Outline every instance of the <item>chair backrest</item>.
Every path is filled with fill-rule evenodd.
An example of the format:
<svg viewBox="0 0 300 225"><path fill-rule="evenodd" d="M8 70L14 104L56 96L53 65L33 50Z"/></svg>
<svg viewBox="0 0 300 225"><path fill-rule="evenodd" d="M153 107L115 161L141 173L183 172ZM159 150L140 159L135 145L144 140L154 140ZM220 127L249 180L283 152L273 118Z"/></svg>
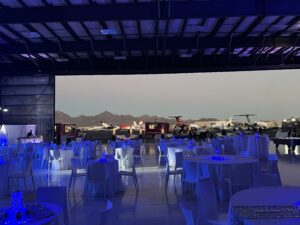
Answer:
<svg viewBox="0 0 300 225"><path fill-rule="evenodd" d="M67 194L66 187L64 186L57 186L53 187L39 187L37 191L37 201L40 202L44 202L56 204L61 206L63 210L64 214L64 223L65 225L69 225L68 205L67 200Z"/></svg>
<svg viewBox="0 0 300 225"><path fill-rule="evenodd" d="M279 174L265 173L261 173L263 174L256 174L254 177L253 186L256 187L273 186L281 186L281 179Z"/></svg>
<svg viewBox="0 0 300 225"><path fill-rule="evenodd" d="M189 182L198 182L200 178L200 172L198 163L193 161L183 161L183 167L184 175L184 179Z"/></svg>
<svg viewBox="0 0 300 225"><path fill-rule="evenodd" d="M276 154L270 154L268 160L260 160L259 165L259 171L267 172L277 174L279 174L278 163L278 158Z"/></svg>
<svg viewBox="0 0 300 225"><path fill-rule="evenodd" d="M27 176L33 175L32 174L32 159L30 158L26 158L25 161L24 175Z"/></svg>
<svg viewBox="0 0 300 225"><path fill-rule="evenodd" d="M159 154L164 155L167 153L167 149L164 147L159 145L157 146L159 153Z"/></svg>
<svg viewBox="0 0 300 225"><path fill-rule="evenodd" d="M127 155L126 154L126 149L120 148L116 148L115 151L115 155L118 157L116 158L125 159Z"/></svg>
<svg viewBox="0 0 300 225"><path fill-rule="evenodd" d="M133 169L134 171L135 167L133 158L133 154L134 150L133 148L128 148L124 151L126 151L126 167L129 168Z"/></svg>
<svg viewBox="0 0 300 225"><path fill-rule="evenodd" d="M49 150L47 146L44 146L43 149L43 159L48 159L49 157L49 153L50 155Z"/></svg>
<svg viewBox="0 0 300 225"><path fill-rule="evenodd" d="M230 171L229 178L231 182L231 184L236 185L240 185L251 186L253 181L253 175L255 170L254 166L256 165L254 164L237 164L235 165L231 165L230 167Z"/></svg>
<svg viewBox="0 0 300 225"><path fill-rule="evenodd" d="M140 153L141 155L145 155L146 153L146 149L144 145L141 145L140 148Z"/></svg>
<svg viewBox="0 0 300 225"><path fill-rule="evenodd" d="M211 141L212 145L214 149L215 151L216 149L221 150L220 141L218 138L213 138Z"/></svg>
<svg viewBox="0 0 300 225"><path fill-rule="evenodd" d="M198 190L199 196L198 194L199 210L199 219L201 220L205 220L209 219L214 218L218 215L218 205L215 187L211 178L207 178L199 181L198 185L199 191Z"/></svg>
<svg viewBox="0 0 300 225"><path fill-rule="evenodd" d="M185 224L188 225L194 225L196 224L194 220L193 210L190 206L190 205L185 202L184 203L183 201L179 203L181 210L185 219Z"/></svg>
<svg viewBox="0 0 300 225"><path fill-rule="evenodd" d="M50 154L52 158L53 156L53 159L58 160L60 157L60 150L50 150Z"/></svg>
<svg viewBox="0 0 300 225"><path fill-rule="evenodd" d="M176 152L175 155L175 169L180 168L184 167L183 166L183 152Z"/></svg>
<svg viewBox="0 0 300 225"><path fill-rule="evenodd" d="M88 165L87 174L88 183L89 182L106 182L107 179L109 175L108 172L106 163L102 162L93 162Z"/></svg>
<svg viewBox="0 0 300 225"><path fill-rule="evenodd" d="M132 158L134 152L134 148L128 147L130 148L126 148L126 158L129 159L127 158Z"/></svg>
<svg viewBox="0 0 300 225"><path fill-rule="evenodd" d="M72 170L72 174L76 174L77 170L79 167L79 162L78 158L71 158Z"/></svg>

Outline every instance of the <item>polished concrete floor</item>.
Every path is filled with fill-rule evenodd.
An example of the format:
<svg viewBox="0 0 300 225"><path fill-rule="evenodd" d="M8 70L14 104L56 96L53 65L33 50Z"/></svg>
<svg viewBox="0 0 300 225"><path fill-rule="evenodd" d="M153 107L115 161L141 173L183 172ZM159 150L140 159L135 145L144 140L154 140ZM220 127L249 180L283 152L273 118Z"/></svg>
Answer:
<svg viewBox="0 0 300 225"><path fill-rule="evenodd" d="M181 198L180 182L174 183L171 177L167 194L164 189L165 171L163 167L157 168L154 146L153 142L146 145L147 151L145 166L137 168L137 173L140 190L138 194L136 193L132 179L124 179L125 192L117 195L109 199L112 203L112 208L106 212L107 202L103 199L86 199L82 198L84 182L84 178L80 178L76 184L74 195L70 192L69 199L69 206L70 224L87 225L101 224L114 225L120 224L129 225L149 224L153 225L170 224L185 224L184 219L179 208L178 203ZM290 152L282 145L277 152L279 159L279 168L283 185L300 186L300 152L297 148L294 154ZM49 177L46 174L46 170L40 170L35 171L35 178L37 186L67 186L69 181L70 171L53 171ZM0 207L9 204L9 198L0 200ZM273 153L276 153L274 145L272 143L269 150Z"/></svg>

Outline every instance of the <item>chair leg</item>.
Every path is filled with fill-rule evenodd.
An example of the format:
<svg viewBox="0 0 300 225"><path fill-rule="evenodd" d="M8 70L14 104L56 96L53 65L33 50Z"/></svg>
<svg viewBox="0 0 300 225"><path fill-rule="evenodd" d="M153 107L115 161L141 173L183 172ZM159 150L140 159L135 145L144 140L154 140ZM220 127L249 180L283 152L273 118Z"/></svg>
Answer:
<svg viewBox="0 0 300 225"><path fill-rule="evenodd" d="M43 167L44 159L42 159L41 168L42 170Z"/></svg>
<svg viewBox="0 0 300 225"><path fill-rule="evenodd" d="M71 175L69 184L68 193L70 192L72 180L73 176Z"/></svg>
<svg viewBox="0 0 300 225"><path fill-rule="evenodd" d="M139 192L139 186L137 176L135 174L135 177L137 185L137 186Z"/></svg>
<svg viewBox="0 0 300 225"><path fill-rule="evenodd" d="M134 176L133 175L133 179L135 186L136 191L138 194L138 189L136 177Z"/></svg>
<svg viewBox="0 0 300 225"><path fill-rule="evenodd" d="M84 183L84 187L82 196L86 196L87 195L87 191L88 187L87 178L85 177Z"/></svg>
<svg viewBox="0 0 300 225"><path fill-rule="evenodd" d="M35 184L33 174L31 177L32 179L33 188L35 191Z"/></svg>
<svg viewBox="0 0 300 225"><path fill-rule="evenodd" d="M8 193L10 193L10 177L8 177Z"/></svg>
<svg viewBox="0 0 300 225"><path fill-rule="evenodd" d="M106 193L107 181L105 181L104 184L104 198L106 201Z"/></svg>
<svg viewBox="0 0 300 225"><path fill-rule="evenodd" d="M27 191L26 180L25 176L24 178L23 176L24 188L25 186L25 191Z"/></svg>
<svg viewBox="0 0 300 225"><path fill-rule="evenodd" d="M168 187L169 178L169 174L167 172L165 182L165 191L167 191Z"/></svg>
<svg viewBox="0 0 300 225"><path fill-rule="evenodd" d="M173 184L175 189L176 186L176 174L172 176L175 177L173 179Z"/></svg>
<svg viewBox="0 0 300 225"><path fill-rule="evenodd" d="M76 176L74 176L73 185L73 196L75 192L75 186L76 180Z"/></svg>
<svg viewBox="0 0 300 225"><path fill-rule="evenodd" d="M160 168L161 158L161 156L159 156L158 161L158 168Z"/></svg>

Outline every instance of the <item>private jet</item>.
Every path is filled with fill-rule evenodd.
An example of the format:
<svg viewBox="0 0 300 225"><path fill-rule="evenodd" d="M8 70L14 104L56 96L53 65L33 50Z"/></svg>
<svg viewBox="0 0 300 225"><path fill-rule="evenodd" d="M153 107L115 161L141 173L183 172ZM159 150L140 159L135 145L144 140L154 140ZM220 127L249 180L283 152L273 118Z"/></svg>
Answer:
<svg viewBox="0 0 300 225"><path fill-rule="evenodd" d="M239 125L239 122L235 121L234 120L231 116L229 120L217 121L213 123L210 124L210 128L217 129L227 130L228 129L233 129L235 126Z"/></svg>
<svg viewBox="0 0 300 225"><path fill-rule="evenodd" d="M102 121L100 126L97 126L87 127L83 130L88 131L99 131L108 130L112 130L119 129L119 127L117 126L115 126L111 124L110 125L104 122L103 123Z"/></svg>

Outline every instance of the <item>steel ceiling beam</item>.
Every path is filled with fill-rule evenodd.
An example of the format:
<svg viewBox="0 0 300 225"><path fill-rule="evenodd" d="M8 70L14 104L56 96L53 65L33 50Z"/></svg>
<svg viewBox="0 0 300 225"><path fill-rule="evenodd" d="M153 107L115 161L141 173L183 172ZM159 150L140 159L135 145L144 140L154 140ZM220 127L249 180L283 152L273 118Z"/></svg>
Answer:
<svg viewBox="0 0 300 225"><path fill-rule="evenodd" d="M200 37L196 41L197 37L161 37L157 38L128 39L126 41L126 51L133 51L162 50L194 49L215 48L228 48L229 37L225 38L221 37ZM0 45L0 54L4 55L9 54L19 54L28 53L28 50L33 54L36 53L47 53L70 52L91 52L91 42L89 41L80 40L75 42L60 42L60 48L56 42L40 43L27 43L28 49L27 49L24 44L15 43ZM232 37L230 44L231 48L260 47L287 47L300 46L300 42L296 41L297 37L256 37L240 36L238 37ZM119 39L111 39L109 40L93 40L93 51L124 51L124 41Z"/></svg>
<svg viewBox="0 0 300 225"><path fill-rule="evenodd" d="M204 56L202 64L199 64L200 56L184 59L177 56L174 59L174 66L166 66L165 62L170 62L172 56L163 58L161 63L157 63L156 57L148 57L147 63L141 58L136 57L130 60L126 60L119 63L117 68L114 59L104 61L106 62L96 64L95 68L91 69L89 60L83 60L79 66L76 62L69 62L67 71L64 69L64 65L58 63L54 65L47 61L43 62L39 71L27 62L28 63L19 63L15 68L6 67L0 63L1 75L9 74L22 75L42 73L44 74L67 75L78 75L87 74L85 75L96 74L112 75L119 74L151 74L174 73L201 72L235 71L271 70L288 69L300 69L300 57L295 58L293 62L289 61L282 65L281 62L281 55L277 56L271 56L267 61L264 59L259 60L255 66L253 63L252 57L237 57L233 56L229 66L227 63L228 57L220 56Z"/></svg>
<svg viewBox="0 0 300 225"><path fill-rule="evenodd" d="M300 15L300 4L298 0L241 0L237 1L227 0L222 1L173 1L170 10L170 16L168 9L168 1L161 1L161 7L157 8L157 2L145 2L121 4L112 4L76 5L45 7L8 8L5 8L0 11L0 24L21 23L71 21L88 21L111 20L141 20L154 19L159 17L160 19L189 18L218 17L253 16L257 16L278 15L282 16L293 15Z"/></svg>

